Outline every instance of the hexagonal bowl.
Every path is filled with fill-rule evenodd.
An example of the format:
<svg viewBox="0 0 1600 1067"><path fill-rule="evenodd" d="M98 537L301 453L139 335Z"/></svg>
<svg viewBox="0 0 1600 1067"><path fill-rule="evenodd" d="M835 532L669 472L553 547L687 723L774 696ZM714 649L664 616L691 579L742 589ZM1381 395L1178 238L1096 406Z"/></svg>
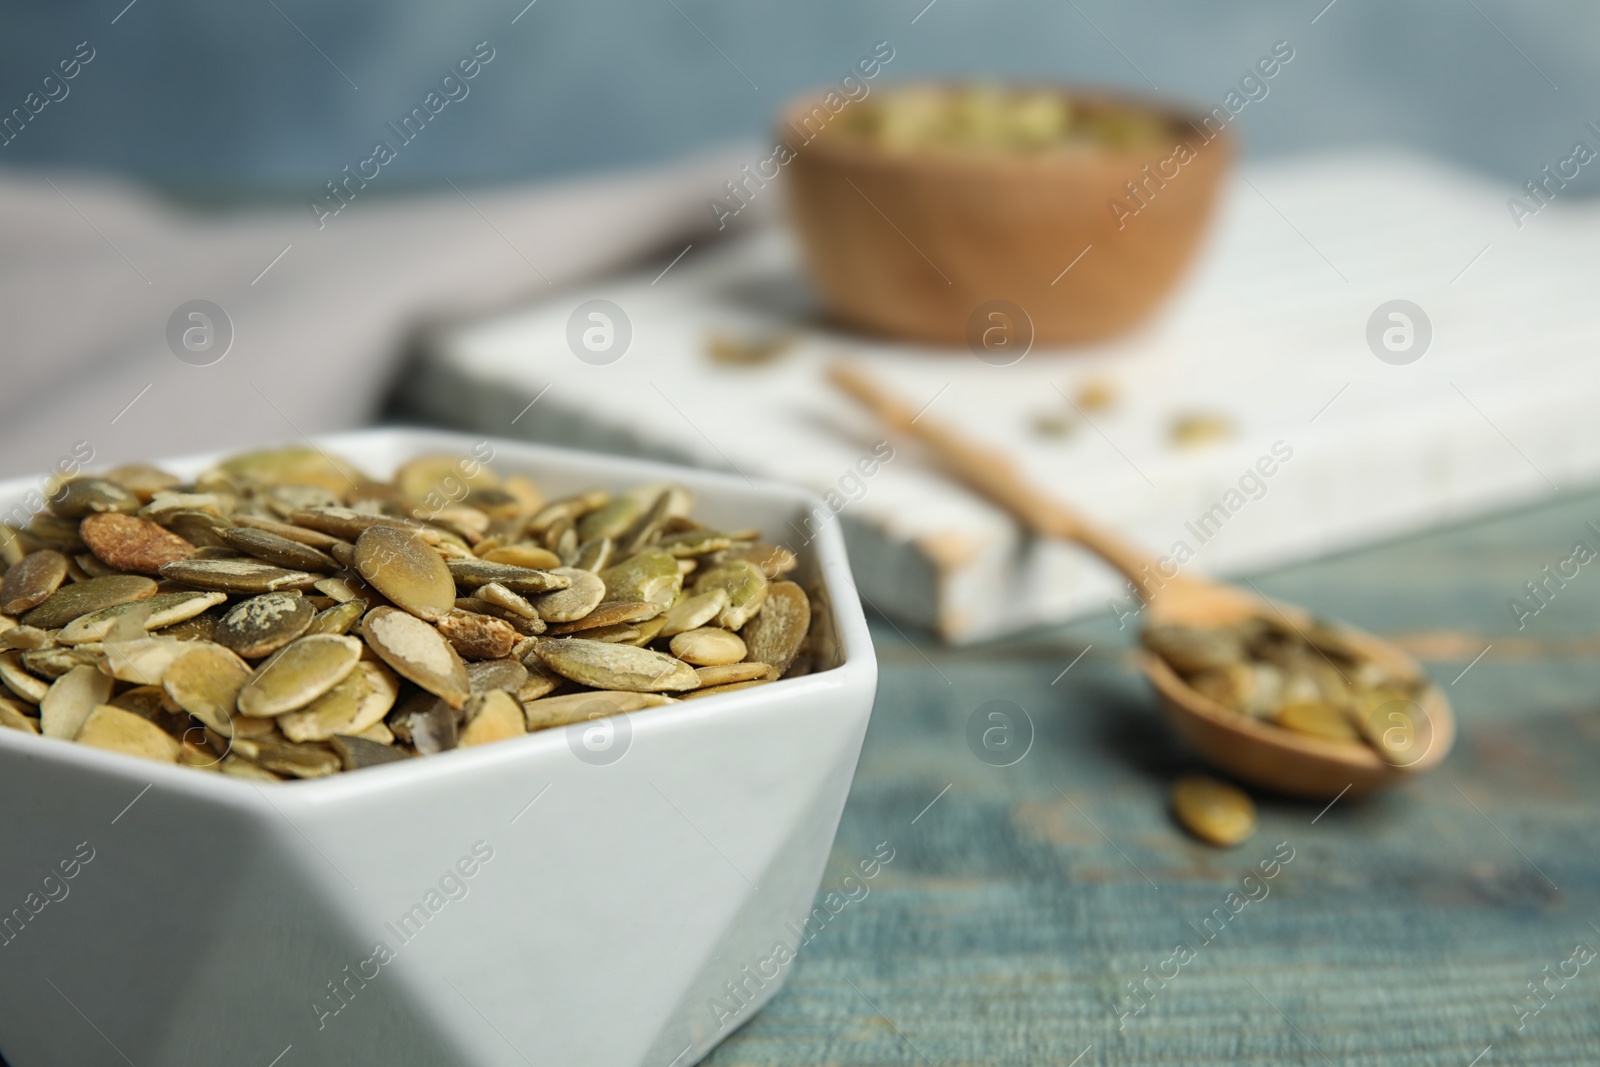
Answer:
<svg viewBox="0 0 1600 1067"><path fill-rule="evenodd" d="M800 490L700 471L494 440L496 470L531 474L549 494L672 479L692 489L707 522L756 527L799 553L798 580L823 590L831 606L823 663L803 677L620 716L598 734L594 723L321 779L258 784L0 729L0 1048L13 1067L251 1064L504 1065L553 1062L601 1067L688 1067L775 994L787 972L764 967L778 945L797 948L849 788L872 705L877 667L836 524L823 523L804 545L822 502ZM474 437L409 430L377 430L327 438L318 445L380 476L416 453L472 449ZM38 481L0 483L0 504L8 508ZM190 475L214 456L165 463Z"/></svg>

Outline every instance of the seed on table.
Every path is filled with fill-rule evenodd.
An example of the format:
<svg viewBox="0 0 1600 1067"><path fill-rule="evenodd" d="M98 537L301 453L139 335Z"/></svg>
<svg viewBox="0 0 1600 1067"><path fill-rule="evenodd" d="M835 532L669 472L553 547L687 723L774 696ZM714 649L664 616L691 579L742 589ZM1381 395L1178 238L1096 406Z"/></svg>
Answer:
<svg viewBox="0 0 1600 1067"><path fill-rule="evenodd" d="M509 623L489 615L454 610L437 622L437 629L463 658L469 660L494 660L507 656L520 640L520 635Z"/></svg>
<svg viewBox="0 0 1600 1067"><path fill-rule="evenodd" d="M747 661L727 664L697 667L696 672L702 688L715 687L740 682L767 678L774 673L772 666L764 662Z"/></svg>
<svg viewBox="0 0 1600 1067"><path fill-rule="evenodd" d="M453 609L457 585L444 560L414 532L392 527L374 526L360 534L355 544L354 569L364 580L396 606L430 622L442 618Z"/></svg>
<svg viewBox="0 0 1600 1067"><path fill-rule="evenodd" d="M178 707L224 737L232 737L237 716L237 702L240 691L251 678L252 668L233 652L217 644L201 644L173 660L163 676L162 688Z"/></svg>
<svg viewBox="0 0 1600 1067"><path fill-rule="evenodd" d="M94 709L109 700L113 681L95 667L83 665L72 669L51 684L40 702L41 731L44 736L71 740L77 735Z"/></svg>
<svg viewBox="0 0 1600 1067"><path fill-rule="evenodd" d="M225 614L216 628L214 640L247 659L258 659L269 655L306 633L315 615L315 611L305 597L296 592L274 592L256 596L238 603Z"/></svg>
<svg viewBox="0 0 1600 1067"><path fill-rule="evenodd" d="M465 664L452 646L436 628L396 608L384 606L373 609L362 621L363 634L372 650L400 675L443 700L453 709L461 709L470 692Z"/></svg>
<svg viewBox="0 0 1600 1067"><path fill-rule="evenodd" d="M746 644L737 634L718 628L699 628L678 634L671 639L670 648L673 655L679 659L696 666L710 666L736 663L744 659L746 654Z"/></svg>
<svg viewBox="0 0 1600 1067"><path fill-rule="evenodd" d="M59 631L57 638L62 644L77 644L105 639L121 617L134 610L148 610L141 627L145 630L155 630L190 619L225 601L226 594L213 591L160 593L145 599L117 605L79 616Z"/></svg>
<svg viewBox="0 0 1600 1067"><path fill-rule="evenodd" d="M649 650L628 645L574 638L542 639L537 648L539 659L553 671L573 681L599 689L645 692L680 691L695 688L700 683L690 665L673 657Z"/></svg>
<svg viewBox="0 0 1600 1067"><path fill-rule="evenodd" d="M365 613L368 607L364 601L354 600L335 604L316 614L306 632L308 634L345 634Z"/></svg>
<svg viewBox="0 0 1600 1067"><path fill-rule="evenodd" d="M738 630L761 610L768 594L768 580L761 567L747 559L732 559L716 564L696 577L693 588L697 595L719 587L727 592L730 604L719 613L716 621L718 625L731 630Z"/></svg>
<svg viewBox="0 0 1600 1067"><path fill-rule="evenodd" d="M1244 841L1254 833L1256 826L1255 806L1249 796L1236 787L1208 776L1188 775L1179 779L1172 788L1171 800L1174 813L1179 822L1194 835L1205 842L1222 847L1231 847Z"/></svg>
<svg viewBox="0 0 1600 1067"><path fill-rule="evenodd" d="M24 706L4 698L0 698L0 728L8 728L36 734L40 733L39 720L25 713Z"/></svg>
<svg viewBox="0 0 1600 1067"><path fill-rule="evenodd" d="M643 693L612 691L578 693L525 701L522 706L529 731L549 728L674 703L674 699L655 693Z"/></svg>
<svg viewBox="0 0 1600 1067"><path fill-rule="evenodd" d="M22 699L34 705L41 703L50 686L24 669L21 659L22 651L11 650L0 654L0 682Z"/></svg>
<svg viewBox="0 0 1600 1067"><path fill-rule="evenodd" d="M180 745L178 741L158 726L135 714L107 704L94 706L74 738L78 743L106 750L120 752L161 762L175 763L178 759Z"/></svg>
<svg viewBox="0 0 1600 1067"><path fill-rule="evenodd" d="M413 757L403 750L358 736L337 734L329 738L328 744L341 759L345 771L386 763L402 761Z"/></svg>
<svg viewBox="0 0 1600 1067"><path fill-rule="evenodd" d="M540 618L548 623L566 623L582 619L600 605L607 595L607 587L600 577L586 570L575 568L559 568L550 572L567 578L572 582L567 588L539 595L531 603Z"/></svg>
<svg viewBox="0 0 1600 1067"><path fill-rule="evenodd" d="M44 603L61 585L67 576L68 560L62 553L49 549L42 549L31 553L5 572L4 579L0 583L0 611L9 616L17 616Z"/></svg>
<svg viewBox="0 0 1600 1067"><path fill-rule="evenodd" d="M354 670L361 653L362 642L354 637L334 635L317 635L298 639L274 653L257 668L253 676L240 691L237 703L239 712L256 717L269 717L300 709L342 681Z"/></svg>
<svg viewBox="0 0 1600 1067"><path fill-rule="evenodd" d="M449 572L459 585L473 588L496 581L511 591L521 594L540 593L566 588L572 583L570 578L547 571L473 559L453 559L446 561Z"/></svg>
<svg viewBox="0 0 1600 1067"><path fill-rule="evenodd" d="M80 536L95 557L116 570L158 575L163 564L188 558L196 547L175 533L148 519L129 514L111 512L88 515L79 525Z"/></svg>
<svg viewBox="0 0 1600 1067"><path fill-rule="evenodd" d="M47 630L61 627L82 615L153 596L157 591L157 583L149 578L128 575L91 579L60 588L45 601L22 616L22 623Z"/></svg>
<svg viewBox="0 0 1600 1067"><path fill-rule="evenodd" d="M472 696L464 707L466 725L459 736L458 747L469 747L508 739L526 733L526 725L522 705L508 693L497 689Z"/></svg>
<svg viewBox="0 0 1600 1067"><path fill-rule="evenodd" d="M337 570L339 566L333 557L314 547L269 531L245 526L236 526L220 532L226 542L238 551L267 563L295 570L329 572Z"/></svg>
<svg viewBox="0 0 1600 1067"><path fill-rule="evenodd" d="M61 518L80 519L93 514L117 512L130 513L138 511L142 505L139 499L134 493L113 481L101 478L77 478L68 483L47 502L51 513Z"/></svg>
<svg viewBox="0 0 1600 1067"><path fill-rule="evenodd" d="M789 669L810 629L811 613L809 598L800 585L787 581L775 581L769 585L766 599L759 611L739 632L747 648L747 658L769 664L772 669L772 679L779 678Z"/></svg>

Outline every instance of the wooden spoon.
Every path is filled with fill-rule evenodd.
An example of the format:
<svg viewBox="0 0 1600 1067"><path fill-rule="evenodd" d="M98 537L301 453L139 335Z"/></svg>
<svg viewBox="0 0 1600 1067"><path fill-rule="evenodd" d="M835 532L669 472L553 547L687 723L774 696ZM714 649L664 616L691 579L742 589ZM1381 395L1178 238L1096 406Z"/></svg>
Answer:
<svg viewBox="0 0 1600 1067"><path fill-rule="evenodd" d="M1167 577L1152 556L1027 484L1008 455L974 442L937 420L923 416L867 373L851 365L836 362L827 372L833 383L875 413L892 432L913 436L927 446L954 476L1041 536L1073 541L1096 554L1127 577L1145 602L1146 625L1177 624L1204 627L1227 626L1256 616L1303 633L1315 624L1311 616L1296 607L1277 604L1236 588L1184 574ZM1141 666L1163 700L1170 722L1212 763L1239 778L1276 791L1310 797L1368 794L1435 766L1446 756L1455 738L1452 707L1435 685L1427 684L1415 701L1422 715L1396 720L1399 728L1416 732L1401 765L1390 763L1367 744L1334 742L1265 723L1227 708L1190 687L1163 659L1141 648ZM1339 635L1359 654L1397 675L1425 678L1418 664L1396 646L1364 632L1342 627Z"/></svg>

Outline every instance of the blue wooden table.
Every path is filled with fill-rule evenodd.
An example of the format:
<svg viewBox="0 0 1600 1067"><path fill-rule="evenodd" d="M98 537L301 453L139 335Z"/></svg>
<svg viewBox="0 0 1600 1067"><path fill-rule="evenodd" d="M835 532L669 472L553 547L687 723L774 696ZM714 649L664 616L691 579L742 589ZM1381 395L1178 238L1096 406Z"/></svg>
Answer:
<svg viewBox="0 0 1600 1067"><path fill-rule="evenodd" d="M1459 711L1461 740L1441 770L1391 794L1362 802L1312 803L1260 797L1260 832L1232 852L1202 847L1175 829L1164 806L1168 782L1197 762L1166 730L1150 692L1128 662L1129 637L1106 617L980 648L950 649L876 621L882 676L876 710L820 899L830 915L799 952L786 989L705 1061L718 1067L853 1065L1394 1065L1600 1064L1600 948L1600 570L1584 569L1519 630L1508 601L1593 534L1583 524L1600 518L1600 496L1588 495L1254 578L1264 592L1403 640L1420 655ZM1033 724L1033 746L1011 767L980 760L968 740L973 711L993 699L1018 704ZM894 857L865 880L858 865L887 848Z"/></svg>

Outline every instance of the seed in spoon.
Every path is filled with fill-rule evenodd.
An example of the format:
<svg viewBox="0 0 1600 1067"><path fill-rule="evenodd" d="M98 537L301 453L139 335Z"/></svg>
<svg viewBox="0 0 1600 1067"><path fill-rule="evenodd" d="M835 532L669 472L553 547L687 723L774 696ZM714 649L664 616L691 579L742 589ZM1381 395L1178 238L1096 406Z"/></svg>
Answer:
<svg viewBox="0 0 1600 1067"><path fill-rule="evenodd" d="M1172 788L1171 800L1174 813L1181 824L1199 839L1220 847L1233 847L1252 835L1256 827L1255 807L1249 796L1236 787L1208 776L1188 775L1179 779Z"/></svg>

